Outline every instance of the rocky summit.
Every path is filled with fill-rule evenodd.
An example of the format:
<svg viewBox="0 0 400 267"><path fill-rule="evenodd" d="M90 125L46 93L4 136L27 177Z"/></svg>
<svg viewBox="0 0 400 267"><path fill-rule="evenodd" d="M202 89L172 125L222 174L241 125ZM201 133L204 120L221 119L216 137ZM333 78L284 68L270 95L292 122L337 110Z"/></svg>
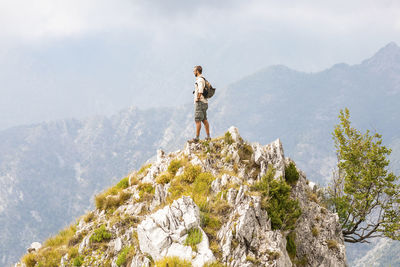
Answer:
<svg viewBox="0 0 400 267"><path fill-rule="evenodd" d="M169 153L158 149L156 159L146 164L139 170L131 173L117 184L94 197L96 208L41 244L34 242L27 252L15 266L153 266L288 266L346 266L345 248L337 214L331 212L327 207L324 190L306 179L305 175L290 158L284 156L283 146L279 139L267 145L247 142L240 136L237 128L232 127L222 136L211 140L194 143L186 142L184 149Z"/></svg>

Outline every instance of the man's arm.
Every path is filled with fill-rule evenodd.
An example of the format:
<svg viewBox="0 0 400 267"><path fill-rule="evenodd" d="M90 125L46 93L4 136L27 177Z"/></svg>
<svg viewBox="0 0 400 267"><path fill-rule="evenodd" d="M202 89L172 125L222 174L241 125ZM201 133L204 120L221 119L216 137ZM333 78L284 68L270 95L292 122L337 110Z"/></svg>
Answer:
<svg viewBox="0 0 400 267"><path fill-rule="evenodd" d="M205 87L205 83L204 79L201 79L198 83L198 90L197 101L199 101L203 92Z"/></svg>

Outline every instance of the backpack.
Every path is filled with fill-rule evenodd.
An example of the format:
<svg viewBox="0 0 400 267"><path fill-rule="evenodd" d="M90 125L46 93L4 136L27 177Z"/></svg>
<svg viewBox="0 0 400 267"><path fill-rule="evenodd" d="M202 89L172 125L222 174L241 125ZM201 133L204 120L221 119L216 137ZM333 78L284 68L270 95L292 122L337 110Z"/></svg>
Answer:
<svg viewBox="0 0 400 267"><path fill-rule="evenodd" d="M206 98L207 99L212 97L215 93L216 88L213 88L211 84L203 77L202 78L204 79L205 83L205 87L202 94L203 94L204 98Z"/></svg>

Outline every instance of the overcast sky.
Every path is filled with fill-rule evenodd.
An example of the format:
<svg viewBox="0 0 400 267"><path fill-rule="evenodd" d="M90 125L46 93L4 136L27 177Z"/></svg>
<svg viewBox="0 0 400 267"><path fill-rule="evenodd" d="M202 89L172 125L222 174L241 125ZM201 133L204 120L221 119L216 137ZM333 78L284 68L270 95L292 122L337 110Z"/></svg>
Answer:
<svg viewBox="0 0 400 267"><path fill-rule="evenodd" d="M191 101L193 83L192 66L202 64L207 76L219 89L268 65L281 64L300 71L317 72L340 62L355 64L371 56L380 48L393 41L400 45L400 1L369 0L303 1L268 1L264 0L230 1L186 1L64 0L33 1L23 0L0 0L0 129L20 124L67 117L82 117L95 114L110 114L131 105L142 107L181 105Z"/></svg>

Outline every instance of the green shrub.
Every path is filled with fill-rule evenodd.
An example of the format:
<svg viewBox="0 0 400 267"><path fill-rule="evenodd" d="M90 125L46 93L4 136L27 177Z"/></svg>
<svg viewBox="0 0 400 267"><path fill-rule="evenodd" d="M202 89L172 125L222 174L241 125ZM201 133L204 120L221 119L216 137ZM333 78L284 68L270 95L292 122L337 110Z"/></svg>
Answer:
<svg viewBox="0 0 400 267"><path fill-rule="evenodd" d="M124 189L128 187L129 185L129 177L126 177L124 178L117 183L116 187L120 189Z"/></svg>
<svg viewBox="0 0 400 267"><path fill-rule="evenodd" d="M287 241L286 245L286 249L291 260L295 259L297 251L295 241L296 235L297 234L293 231L286 236L286 241Z"/></svg>
<svg viewBox="0 0 400 267"><path fill-rule="evenodd" d="M73 266L80 266L82 265L84 261L84 257L82 256L78 256L74 258L73 262Z"/></svg>
<svg viewBox="0 0 400 267"><path fill-rule="evenodd" d="M106 229L105 225L104 224L94 231L94 232L90 238L91 243L92 242L96 242L98 243L103 241L104 240L108 240L111 238L112 234L107 230Z"/></svg>
<svg viewBox="0 0 400 267"><path fill-rule="evenodd" d="M189 230L188 235L186 239L184 244L188 246L191 246L194 250L196 246L196 245L200 243L202 240L202 231L198 228L193 228Z"/></svg>
<svg viewBox="0 0 400 267"><path fill-rule="evenodd" d="M181 177L182 181L186 182L187 183L193 183L198 175L201 173L201 166L195 165L190 165L185 168L184 172Z"/></svg>
<svg viewBox="0 0 400 267"><path fill-rule="evenodd" d="M288 166L285 166L285 178L286 182L290 184L294 184L298 181L299 177L299 174L294 163L292 162L290 162Z"/></svg>
<svg viewBox="0 0 400 267"><path fill-rule="evenodd" d="M130 247L125 247L118 255L116 262L117 266L121 266L125 264L127 261L127 256L130 250Z"/></svg>
<svg viewBox="0 0 400 267"><path fill-rule="evenodd" d="M156 262L155 265L157 267L192 267L192 265L189 261L181 259L180 258L175 256L176 257L166 257Z"/></svg>
<svg viewBox="0 0 400 267"><path fill-rule="evenodd" d="M231 145L234 141L232 137L230 132L229 131L225 133L224 139L225 143L228 143L226 144Z"/></svg>
<svg viewBox="0 0 400 267"><path fill-rule="evenodd" d="M271 220L271 226L273 230L293 230L297 220L301 214L301 210L298 201L290 198L291 188L283 179L274 179L275 170L271 167L264 176L256 183L251 188L251 190L260 192L263 197L262 200L262 208L266 210Z"/></svg>
<svg viewBox="0 0 400 267"><path fill-rule="evenodd" d="M168 167L168 172L173 176L175 176L180 167L182 167L182 161L180 160L179 160L176 159L172 160Z"/></svg>

